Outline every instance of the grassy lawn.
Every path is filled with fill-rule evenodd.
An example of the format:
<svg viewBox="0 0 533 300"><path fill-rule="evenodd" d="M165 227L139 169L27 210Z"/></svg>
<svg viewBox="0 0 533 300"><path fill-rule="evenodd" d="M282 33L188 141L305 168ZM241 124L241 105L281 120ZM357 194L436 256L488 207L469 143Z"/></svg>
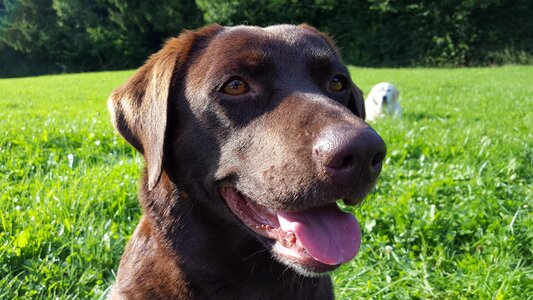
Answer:
<svg viewBox="0 0 533 300"><path fill-rule="evenodd" d="M533 216L532 212L533 142L533 66L507 66L499 68L449 69L351 69L354 80L367 94L374 83L382 81L394 82L400 90L404 114L403 120L384 120L373 124L388 145L388 156L378 188L355 212L363 228L363 245L356 259L334 272L337 299L531 299L533 292ZM112 130L105 102L110 92L130 75L128 71L38 77L0 80L0 299L99 298L112 283L123 248L141 213L136 198L136 187L143 159Z"/></svg>

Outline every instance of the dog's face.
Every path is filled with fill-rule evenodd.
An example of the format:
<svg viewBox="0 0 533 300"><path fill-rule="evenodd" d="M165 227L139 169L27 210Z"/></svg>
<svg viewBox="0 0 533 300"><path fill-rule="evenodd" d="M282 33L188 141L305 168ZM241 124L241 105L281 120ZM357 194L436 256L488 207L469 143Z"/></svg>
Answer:
<svg viewBox="0 0 533 300"><path fill-rule="evenodd" d="M144 156L147 163L146 187L157 191L160 174L164 173L175 183L181 195L194 199L218 216L221 223L238 224L246 233L254 236L280 261L307 275L328 271L353 258L357 253L361 240L359 225L353 216L339 210L335 201L342 199L349 204L357 204L372 187L381 169L381 162L385 154L385 146L381 138L364 121L364 106L361 92L352 82L347 69L340 60L334 46L326 36L307 26L278 25L265 28L240 26L231 28L214 26L195 32L184 33L178 40L169 43L138 72L138 77L115 92L111 97L110 105L117 128Z"/></svg>
<svg viewBox="0 0 533 300"><path fill-rule="evenodd" d="M371 91L369 95L369 99L377 106L387 106L396 102L399 95L399 91L397 90L395 86L390 83L383 82L374 86Z"/></svg>

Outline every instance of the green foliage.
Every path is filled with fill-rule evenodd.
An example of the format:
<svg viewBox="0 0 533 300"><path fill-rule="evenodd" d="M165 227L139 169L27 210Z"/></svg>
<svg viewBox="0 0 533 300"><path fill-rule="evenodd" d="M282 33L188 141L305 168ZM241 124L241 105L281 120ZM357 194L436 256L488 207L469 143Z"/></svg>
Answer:
<svg viewBox="0 0 533 300"><path fill-rule="evenodd" d="M111 57L110 66L117 68L136 66L146 59L148 55L159 50L166 39L177 35L185 28L194 28L201 25L201 15L193 1L181 1L169 0L152 2L139 0L131 1L109 0L103 0L109 19L109 23L100 23L88 30L95 43L108 46L103 53L111 53L115 57Z"/></svg>
<svg viewBox="0 0 533 300"><path fill-rule="evenodd" d="M346 1L334 0L230 0L166 0L153 2L136 0L4 0L0 5L0 76L23 74L33 66L35 74L45 70L56 72L128 68L138 66L152 53L159 49L165 39L179 34L184 28L191 29L207 23L216 22L226 25L269 25L279 23L308 23L334 36L343 50L347 62L362 66L459 66L516 63L533 64L533 17L533 7L528 0L469 0L423 1L357 0Z"/></svg>
<svg viewBox="0 0 533 300"><path fill-rule="evenodd" d="M52 64L52 70L57 72L125 68L138 66L147 58L148 54L154 52L160 48L165 39L177 35L185 27L190 26L195 27L201 24L201 15L192 1L174 1L170 0L153 2L142 1L92 0L4 0L5 9L0 15L0 42L21 53L26 54L22 59L26 58L44 64ZM0 76L13 70L0 70ZM3 61L0 57L0 66Z"/></svg>
<svg viewBox="0 0 533 300"><path fill-rule="evenodd" d="M208 22L217 22L229 25L245 23L259 25L268 25L278 23L297 23L306 22L335 36L348 62L363 66L456 66L510 63L533 63L533 36L529 33L533 32L533 8L528 0L462 1L455 0L439 1L424 0L415 2L411 1L367 0L338 1L332 0L302 0L252 1L196 0L198 5L204 13L204 19Z"/></svg>
<svg viewBox="0 0 533 300"><path fill-rule="evenodd" d="M51 1L45 0L17 0L15 1L4 1L4 9L1 16L0 25L1 23L0 32L3 41L14 49L23 53L30 53L37 56L42 56L46 59L48 55L54 55L48 51L61 47L50 45L54 43L60 43L62 38L59 35L58 25L55 20L57 16L51 6ZM45 49L46 51L39 51Z"/></svg>
<svg viewBox="0 0 533 300"><path fill-rule="evenodd" d="M350 68L354 81L367 93L378 81L391 81L400 89L404 115L401 120L380 120L373 125L387 143L388 151L383 173L376 189L355 212L363 228L363 241L360 253L354 260L334 273L337 299L524 299L533 294L532 216L533 114L530 108L533 104L533 66L508 66L500 68L438 69L380 69ZM124 247L140 216L136 193L142 158L113 131L104 101L113 89L124 81L132 72L111 72L0 80L0 239L0 299L96 299L111 286Z"/></svg>

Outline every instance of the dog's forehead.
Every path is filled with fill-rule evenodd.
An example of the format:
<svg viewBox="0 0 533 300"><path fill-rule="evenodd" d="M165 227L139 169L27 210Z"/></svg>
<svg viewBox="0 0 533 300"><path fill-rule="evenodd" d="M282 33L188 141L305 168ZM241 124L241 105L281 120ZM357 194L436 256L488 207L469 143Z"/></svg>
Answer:
<svg viewBox="0 0 533 300"><path fill-rule="evenodd" d="M245 51L253 50L258 54L265 56L277 58L281 57L300 58L314 57L323 58L327 57L331 59L336 58L333 50L333 46L328 44L324 39L314 32L305 28L292 25L274 25L265 28L250 26L243 26L227 27L214 38L211 44L213 51L222 50L227 55L236 54Z"/></svg>
<svg viewBox="0 0 533 300"><path fill-rule="evenodd" d="M389 83L383 82L376 85L376 89L379 91L385 91L389 90L393 88L391 84Z"/></svg>

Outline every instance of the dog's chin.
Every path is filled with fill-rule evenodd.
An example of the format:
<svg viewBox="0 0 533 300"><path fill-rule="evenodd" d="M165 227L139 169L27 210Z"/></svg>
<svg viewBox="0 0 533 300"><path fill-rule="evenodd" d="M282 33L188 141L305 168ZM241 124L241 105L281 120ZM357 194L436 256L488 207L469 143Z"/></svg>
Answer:
<svg viewBox="0 0 533 300"><path fill-rule="evenodd" d="M357 221L353 215L343 212L338 208L335 202L326 206L313 208L300 211L291 211L275 210L258 204L231 186L220 186L219 193L233 213L256 237L265 247L271 251L273 257L280 262L290 267L301 275L315 277L337 269L340 265L352 259L358 252L361 240L361 231Z"/></svg>

